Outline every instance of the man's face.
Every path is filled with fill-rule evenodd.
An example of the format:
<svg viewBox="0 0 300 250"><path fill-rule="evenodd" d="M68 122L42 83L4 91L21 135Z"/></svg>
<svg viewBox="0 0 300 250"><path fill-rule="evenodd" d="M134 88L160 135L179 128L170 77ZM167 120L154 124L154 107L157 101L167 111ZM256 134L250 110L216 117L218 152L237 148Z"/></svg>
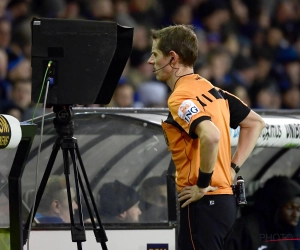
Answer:
<svg viewBox="0 0 300 250"><path fill-rule="evenodd" d="M58 216L66 223L70 223L70 217L68 201L67 196L67 191L66 189L62 191L64 199L60 199L58 207L59 209L59 214ZM70 191L71 191L72 205L73 211L73 216L75 212L78 208L78 206L75 200L75 196L76 196L74 191L71 187Z"/></svg>
<svg viewBox="0 0 300 250"><path fill-rule="evenodd" d="M20 107L23 109L24 109L28 108L31 102L31 82L29 81L27 82L20 82L15 84L17 85L13 88L12 97L13 101Z"/></svg>
<svg viewBox="0 0 300 250"><path fill-rule="evenodd" d="M299 221L300 215L300 197L295 197L284 205L281 210L280 213L280 217L283 222L289 225L296 227Z"/></svg>
<svg viewBox="0 0 300 250"><path fill-rule="evenodd" d="M119 107L132 107L134 102L134 91L132 87L132 86L125 84L123 85L118 86L115 92L114 99L116 103Z"/></svg>
<svg viewBox="0 0 300 250"><path fill-rule="evenodd" d="M4 21L0 22L0 48L7 48L9 45L11 38L11 24L7 21Z"/></svg>
<svg viewBox="0 0 300 250"><path fill-rule="evenodd" d="M148 64L149 64L153 65L154 69L157 72L154 72L158 81L165 82L167 81L170 76L172 71L172 67L171 67L167 64L170 63L170 58L163 55L162 51L158 49L158 41L160 40L153 40L151 56L150 57L148 60Z"/></svg>
<svg viewBox="0 0 300 250"><path fill-rule="evenodd" d="M139 202L136 203L136 204L125 212L126 214L126 222L131 223L138 223L139 221L139 217L141 213L141 211L139 207Z"/></svg>
<svg viewBox="0 0 300 250"><path fill-rule="evenodd" d="M153 188L153 199L151 204L153 204L160 207L167 207L167 186L165 185L160 185Z"/></svg>

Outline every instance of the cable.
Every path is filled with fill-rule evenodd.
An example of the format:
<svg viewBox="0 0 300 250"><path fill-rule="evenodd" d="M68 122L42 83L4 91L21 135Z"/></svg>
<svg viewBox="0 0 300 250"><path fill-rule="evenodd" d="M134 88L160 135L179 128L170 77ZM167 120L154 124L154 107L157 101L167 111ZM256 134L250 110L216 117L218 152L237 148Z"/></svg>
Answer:
<svg viewBox="0 0 300 250"><path fill-rule="evenodd" d="M46 104L48 92L50 82L48 79L47 83L45 95L44 102L43 110L41 127L40 140L37 157L36 171L36 175L35 180L36 180L35 185L35 194L32 207L33 208L32 212L34 210L35 205L36 201L36 197L38 186L37 188L38 171L40 155L41 148L43 136L44 124L44 119L46 108ZM33 216L33 212L31 213L29 226L28 231L27 250L29 250L30 233L31 231ZM48 64L48 66L45 75L46 77L47 73L47 72L50 67L52 62L50 61ZM44 78L42 89L43 91L44 82L45 80L45 76ZM42 92L41 90L40 97ZM39 101L38 102L39 104Z"/></svg>
<svg viewBox="0 0 300 250"><path fill-rule="evenodd" d="M40 101L41 96L43 91L44 85L48 71L51 66L53 62L51 61L49 61L45 72L44 77L42 84L42 86L38 100L38 102L36 104L32 118L32 124L33 122L34 117L35 119L35 114ZM44 103L46 102L46 98L44 102Z"/></svg>
<svg viewBox="0 0 300 250"><path fill-rule="evenodd" d="M0 189L0 192L7 186L8 182L7 180L2 186Z"/></svg>

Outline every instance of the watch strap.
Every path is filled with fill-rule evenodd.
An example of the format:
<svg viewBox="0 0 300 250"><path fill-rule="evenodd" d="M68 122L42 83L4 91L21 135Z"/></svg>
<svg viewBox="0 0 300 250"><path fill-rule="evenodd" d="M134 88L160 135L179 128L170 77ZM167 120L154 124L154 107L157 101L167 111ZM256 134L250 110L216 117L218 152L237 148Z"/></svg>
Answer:
<svg viewBox="0 0 300 250"><path fill-rule="evenodd" d="M231 163L231 167L234 169L235 173L238 173L240 169L241 168L237 165L233 163Z"/></svg>

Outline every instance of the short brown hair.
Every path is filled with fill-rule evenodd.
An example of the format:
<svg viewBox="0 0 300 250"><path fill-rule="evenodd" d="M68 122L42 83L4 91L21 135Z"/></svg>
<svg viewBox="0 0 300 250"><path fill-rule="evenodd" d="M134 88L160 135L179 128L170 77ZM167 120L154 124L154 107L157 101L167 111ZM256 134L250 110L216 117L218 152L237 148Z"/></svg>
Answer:
<svg viewBox="0 0 300 250"><path fill-rule="evenodd" d="M67 189L66 181L65 180L64 176L63 176L54 175L50 176L48 180L43 194L41 200L38 210L39 209L40 212L44 212L48 211L51 205L51 204L54 200L58 200L61 202L67 198L66 193L62 192L63 191Z"/></svg>
<svg viewBox="0 0 300 250"><path fill-rule="evenodd" d="M158 40L158 49L162 51L163 55L167 56L171 50L175 51L180 57L180 62L186 66L193 66L198 56L198 44L197 37L193 29L194 29L192 25L185 25L179 24L181 25L175 25L171 26L158 30L151 30L151 36L153 40Z"/></svg>

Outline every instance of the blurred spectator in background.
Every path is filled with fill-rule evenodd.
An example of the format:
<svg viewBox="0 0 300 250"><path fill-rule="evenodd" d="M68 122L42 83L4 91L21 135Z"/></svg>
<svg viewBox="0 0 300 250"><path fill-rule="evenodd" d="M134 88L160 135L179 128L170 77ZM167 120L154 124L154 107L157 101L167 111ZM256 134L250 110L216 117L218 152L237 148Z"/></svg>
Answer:
<svg viewBox="0 0 300 250"><path fill-rule="evenodd" d="M272 72L272 73L278 80L279 86L282 91L284 91L294 86L299 87L300 85L300 58L296 50L295 49L284 44L277 49L276 53L275 62L275 66Z"/></svg>
<svg viewBox="0 0 300 250"><path fill-rule="evenodd" d="M210 0L202 3L199 8L198 12L202 26L206 32L210 33L213 32L216 34L221 34L222 28L226 25L227 25L230 19L230 15L229 6L226 1L220 0Z"/></svg>
<svg viewBox="0 0 300 250"><path fill-rule="evenodd" d="M255 98L253 101L254 104L252 105L254 108L263 109L280 109L282 106L280 91L276 85L272 82L266 82L266 83L258 88L255 93L256 93Z"/></svg>
<svg viewBox="0 0 300 250"><path fill-rule="evenodd" d="M30 107L31 103L31 81L27 80L20 80L15 82L14 81L13 86L11 96L12 103L21 109L23 114L22 115L22 117L20 121L23 121L23 115L24 113L27 119L28 116L27 113Z"/></svg>
<svg viewBox="0 0 300 250"><path fill-rule="evenodd" d="M137 89L139 85L146 81L152 80L153 76L153 68L147 64L147 60L149 56L151 48L150 47L150 43L149 30L145 26L139 25L135 28L133 40L133 48L130 57L130 62L128 72L128 78L129 82L133 85L135 90Z"/></svg>
<svg viewBox="0 0 300 250"><path fill-rule="evenodd" d="M30 60L31 54L31 29L30 25L32 18L31 16L27 17L22 19L22 20L15 24L14 31L12 35L10 46L10 50L9 54L13 53L15 55L21 58L24 56L27 60Z"/></svg>
<svg viewBox="0 0 300 250"><path fill-rule="evenodd" d="M2 104L1 113L2 113L13 116L14 117L19 121L22 121L22 118L23 110L18 106L12 102L7 102Z"/></svg>
<svg viewBox="0 0 300 250"><path fill-rule="evenodd" d="M158 222L167 222L168 217L167 212L167 190L166 179L160 176L155 176L147 178L143 181L139 189L140 201L139 205L141 209L142 213L140 217L140 222L149 222L153 223Z"/></svg>
<svg viewBox="0 0 300 250"><path fill-rule="evenodd" d="M80 1L76 0L66 0L65 5L63 9L58 16L59 18L74 19L83 19L80 12Z"/></svg>
<svg viewBox="0 0 300 250"><path fill-rule="evenodd" d="M156 27L158 27L161 23L163 15L162 7L161 6L160 1L156 0L130 0L129 3L129 7L130 15L132 16L136 23L137 23L144 26L148 29Z"/></svg>
<svg viewBox="0 0 300 250"><path fill-rule="evenodd" d="M232 59L229 54L226 50L219 49L215 49L209 56L209 62L211 66L211 82L218 87L225 89L229 87L233 84L233 80L230 76L230 72L232 63Z"/></svg>
<svg viewBox="0 0 300 250"><path fill-rule="evenodd" d="M137 24L129 12L129 1L127 0L114 0L115 19L117 23L122 24L120 25L131 27L137 27Z"/></svg>
<svg viewBox="0 0 300 250"><path fill-rule="evenodd" d="M31 79L31 67L30 60L21 56L19 56L15 54L12 52L13 53L8 53L8 66L7 79L11 85L14 81Z"/></svg>
<svg viewBox="0 0 300 250"><path fill-rule="evenodd" d="M141 86L156 80L152 71L152 67L146 63L151 51L149 33L151 29L161 28L170 24L190 24L194 26L198 39L199 54L194 71L218 86L235 93L252 108L275 109L279 108L290 109L299 108L300 104L299 94L300 88L300 37L299 33L300 25L300 2L295 0L266 0L262 1L240 0L176 0L170 1L148 0L0 0L0 105L9 100L13 82L17 80L31 78L30 56L31 50L31 33L30 22L33 16L53 18L65 18L108 21L115 21L124 26L129 26L134 28L133 48L128 63L125 76L128 85L132 87L135 99L133 106L140 106L138 98L138 92ZM118 105L111 102L109 106Z"/></svg>
<svg viewBox="0 0 300 250"><path fill-rule="evenodd" d="M7 5L9 1L10 0L4 0L0 1L0 18L5 16L7 9L6 10L7 6Z"/></svg>
<svg viewBox="0 0 300 250"><path fill-rule="evenodd" d="M133 86L127 83L126 80L127 79L120 79L120 80L114 92L111 102L109 106L116 107L122 107L126 108L130 107L134 107L134 91Z"/></svg>
<svg viewBox="0 0 300 250"><path fill-rule="evenodd" d="M11 0L9 1L8 2L7 9L7 13L6 14L13 24L18 21L27 16L31 13L31 4L32 0Z"/></svg>
<svg viewBox="0 0 300 250"><path fill-rule="evenodd" d="M212 69L211 65L206 62L200 62L196 63L196 64L194 68L195 70L195 74L198 74L204 78L208 79L212 79Z"/></svg>
<svg viewBox="0 0 300 250"><path fill-rule="evenodd" d="M109 183L105 183L100 189L98 195L99 213L101 217L102 215L103 222L116 223L135 223L139 222L139 216L141 215L141 211L139 207L139 196L137 192L133 188L126 185L117 180L113 182Z"/></svg>
<svg viewBox="0 0 300 250"><path fill-rule="evenodd" d="M243 56L238 56L234 61L234 69L235 69L232 74L234 84L243 86L248 90L250 90L254 83L255 78L256 74L256 70L255 63L251 58Z"/></svg>
<svg viewBox="0 0 300 250"><path fill-rule="evenodd" d="M228 91L233 94L239 98L250 107L252 106L252 103L247 90L244 86L240 85L232 85L226 88L227 90Z"/></svg>
<svg viewBox="0 0 300 250"><path fill-rule="evenodd" d="M153 79L153 67L150 67L148 63L147 65L147 60L150 54L151 53L140 52L136 51L134 52L133 50L132 56L130 59L130 66L128 73L128 80L134 87L135 91L142 85L147 82L152 81L157 81Z"/></svg>
<svg viewBox="0 0 300 250"><path fill-rule="evenodd" d="M94 20L105 21L113 21L114 19L114 10L112 0L92 0L94 1L90 1L89 8L89 9L91 16L90 18Z"/></svg>
<svg viewBox="0 0 300 250"><path fill-rule="evenodd" d="M255 249L290 250L294 250L294 242L290 239L296 238L296 227L299 222L300 214L300 185L294 181L285 176L274 176L266 181L263 187L254 194L255 199L254 208L254 212L246 216L239 218L234 225L232 234L227 250L251 250Z"/></svg>
<svg viewBox="0 0 300 250"><path fill-rule="evenodd" d="M152 107L163 108L167 107L168 91L168 90L167 86L159 82L151 81L153 82L145 82L138 87L137 92L137 98L140 103L145 107Z"/></svg>
<svg viewBox="0 0 300 250"><path fill-rule="evenodd" d="M0 20L0 48L3 49L7 49L10 45L10 44L12 33L11 28L12 30L11 23L7 18L3 17L1 17Z"/></svg>
<svg viewBox="0 0 300 250"><path fill-rule="evenodd" d="M297 13L297 4L299 4L299 2L290 0L288 1L278 1L274 15L275 19L274 17L273 25L278 27L283 32L284 36L287 40L290 43L294 43L296 40L298 35L296 31L299 29L299 13Z"/></svg>
<svg viewBox="0 0 300 250"><path fill-rule="evenodd" d="M61 15L64 11L65 6L66 2L65 0L37 0L39 1L33 0L33 5L32 10L40 16L50 18L55 18Z"/></svg>
<svg viewBox="0 0 300 250"><path fill-rule="evenodd" d="M282 97L282 108L285 109L299 109L300 107L300 91L298 87L293 86L283 92Z"/></svg>
<svg viewBox="0 0 300 250"><path fill-rule="evenodd" d="M10 88L11 86L5 81L7 73L8 61L7 55L5 52L5 50L0 49L0 103L1 103L8 100L9 98Z"/></svg>
<svg viewBox="0 0 300 250"><path fill-rule="evenodd" d="M238 56L241 51L241 45L238 37L236 33L230 32L230 33L223 35L222 40L223 40L222 45L224 48L224 50L226 50L230 56L232 60ZM229 66L232 67L232 64Z"/></svg>
<svg viewBox="0 0 300 250"><path fill-rule="evenodd" d="M35 104L31 102L31 81L27 80L18 80L13 83L13 86L11 94L11 103L20 109L22 112L21 120L19 121L24 121L32 119L36 105ZM39 105L36 110L35 117L38 116L42 115L42 109ZM46 111L49 112L49 110Z"/></svg>
<svg viewBox="0 0 300 250"><path fill-rule="evenodd" d="M37 211L36 216L37 220L41 223L70 223L69 203L68 202L66 182L64 176L51 175L48 180L43 194ZM78 208L75 198L75 193L73 188L70 188L72 203L73 215Z"/></svg>
<svg viewBox="0 0 300 250"><path fill-rule="evenodd" d="M171 23L186 24L192 24L194 20L193 19L193 11L192 6L186 3L182 3L177 6L171 14Z"/></svg>

